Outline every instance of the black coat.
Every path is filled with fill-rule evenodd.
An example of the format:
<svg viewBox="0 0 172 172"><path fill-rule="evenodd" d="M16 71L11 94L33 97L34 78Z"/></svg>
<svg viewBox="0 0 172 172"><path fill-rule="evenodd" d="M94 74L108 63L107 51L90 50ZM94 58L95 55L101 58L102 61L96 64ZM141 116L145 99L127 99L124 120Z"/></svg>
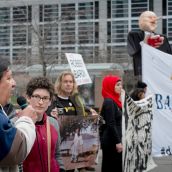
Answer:
<svg viewBox="0 0 172 172"><path fill-rule="evenodd" d="M81 99L79 94L77 93L75 94L74 95L69 97L70 100L73 104L76 110L76 115L86 116L84 115L86 115L86 111L87 113L90 112L90 108L89 107L84 105ZM57 96L59 95L55 95L54 98L54 100L52 100L51 104L48 108L46 112L47 115L50 116L51 116L50 114L53 108L54 109L56 106L58 109L59 116L60 115L66 115L65 113L65 109L63 108L65 108L60 101L59 97Z"/></svg>
<svg viewBox="0 0 172 172"><path fill-rule="evenodd" d="M141 47L140 42L144 40L145 35L144 31L140 31L142 30L135 32L133 31L129 32L128 35L127 40L127 44L128 54L133 57L133 63L134 71L134 75L141 75L142 73L142 66L141 51ZM172 54L172 51L169 43L167 37L165 37L164 35L160 35L164 37L164 43L158 48L156 48L166 53L171 54ZM155 34L156 36L156 33Z"/></svg>
<svg viewBox="0 0 172 172"><path fill-rule="evenodd" d="M122 142L122 116L121 109L119 109L119 108L113 100L109 98L105 98L103 104L101 112L101 114L100 114L103 118L105 120L105 124L101 125L100 130L100 139L102 148L105 147L112 148L115 150L116 143L117 144Z"/></svg>

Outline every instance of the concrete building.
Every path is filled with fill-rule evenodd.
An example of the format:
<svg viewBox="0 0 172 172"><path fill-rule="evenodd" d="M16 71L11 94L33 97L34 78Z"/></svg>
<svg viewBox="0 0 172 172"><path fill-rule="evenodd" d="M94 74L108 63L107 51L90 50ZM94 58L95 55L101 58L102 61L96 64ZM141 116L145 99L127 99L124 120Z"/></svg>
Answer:
<svg viewBox="0 0 172 172"><path fill-rule="evenodd" d="M172 28L171 24L172 20L172 2L169 0L143 0L141 1L135 0L59 0L0 0L0 54L9 58L13 64L18 64L19 60L28 65L34 63L40 63L40 56L44 56L44 60L49 64L60 63L67 63L64 53L69 52L81 53L84 59L85 63L100 63L104 62L109 63L123 63L128 62L128 55L126 49L126 38L129 30L138 30L137 20L138 22L138 17L142 11L149 10L156 11L157 15L162 17L158 24L158 32L165 34L172 42Z"/></svg>
<svg viewBox="0 0 172 172"><path fill-rule="evenodd" d="M171 0L144 0L140 1L136 0L0 0L0 55L9 58L12 64L16 65L15 69L19 69L36 64L40 64L49 66L56 65L67 64L67 60L64 54L67 52L70 53L77 53L82 54L85 64L91 64L93 63L100 67L100 74L101 72L101 63L116 63L122 66L124 70L132 68L132 59L128 56L126 48L126 40L128 31L138 29L138 17L142 11L149 10L153 10L161 19L158 24L158 32L166 35L169 39L170 43L172 43L172 4Z"/></svg>

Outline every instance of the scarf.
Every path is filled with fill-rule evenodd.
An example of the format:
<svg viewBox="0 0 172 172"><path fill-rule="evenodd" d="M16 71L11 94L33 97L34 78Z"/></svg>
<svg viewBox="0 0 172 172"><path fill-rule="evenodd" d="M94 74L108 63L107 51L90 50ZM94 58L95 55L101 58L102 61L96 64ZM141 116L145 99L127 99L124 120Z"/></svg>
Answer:
<svg viewBox="0 0 172 172"><path fill-rule="evenodd" d="M121 81L121 78L117 76L113 75L109 75L105 77L104 78L102 84L102 94L103 98L111 98L117 105L121 110L122 106L120 99L119 101L120 95L117 93L116 93L114 89L115 89L115 85L116 85L118 81Z"/></svg>

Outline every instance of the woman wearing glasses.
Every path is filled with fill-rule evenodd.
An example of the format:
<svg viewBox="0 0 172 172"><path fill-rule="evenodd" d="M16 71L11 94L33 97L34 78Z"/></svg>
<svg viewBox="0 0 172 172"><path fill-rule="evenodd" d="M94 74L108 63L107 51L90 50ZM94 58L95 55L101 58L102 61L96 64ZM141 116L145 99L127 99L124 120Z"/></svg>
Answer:
<svg viewBox="0 0 172 172"><path fill-rule="evenodd" d="M36 111L38 115L38 119L35 125L36 125L36 139L34 144L30 153L23 163L23 171L26 172L60 172L64 171L64 167L61 158L59 151L59 138L60 140L59 129L58 124L56 120L52 118L47 116L45 112L50 104L53 96L54 91L53 86L49 81L47 78L41 77L37 77L32 79L31 79L27 86L26 91L27 99L29 103Z"/></svg>

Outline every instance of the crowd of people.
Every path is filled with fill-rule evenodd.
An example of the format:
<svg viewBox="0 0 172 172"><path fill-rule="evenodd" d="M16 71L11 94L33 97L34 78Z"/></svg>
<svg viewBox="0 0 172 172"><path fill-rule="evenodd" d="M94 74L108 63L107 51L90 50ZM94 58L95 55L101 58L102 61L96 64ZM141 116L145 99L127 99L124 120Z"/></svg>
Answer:
<svg viewBox="0 0 172 172"><path fill-rule="evenodd" d="M0 66L2 69L0 86L1 90L5 88L6 92L1 92L1 124L1 147L3 151L0 152L0 166L4 172L6 170L17 172L19 167L20 171L28 172L26 171L45 172L43 171L52 172L56 171L62 172L66 171L70 172L74 172L75 169L69 170L65 170L60 151L60 142L61 142L58 119L58 115L75 116L85 116L87 115L86 111L90 111L90 113L95 115L96 111L89 107L85 106L78 92L77 86L74 75L71 72L67 71L62 72L58 77L54 86L46 77L33 77L28 83L26 87L26 97L28 105L23 110L17 111L15 121L11 122L10 121L3 107L8 107L9 105L8 101L10 97L11 91L15 88L16 84L12 76L12 72L9 68L9 62L5 59L1 58L0 62ZM118 169L118 171L122 171L122 152L123 148L122 143L121 121L122 117L122 106L120 96L122 89L122 80L119 76L109 75L104 78L102 82L102 95L104 99L101 111L101 115L105 121L107 127L102 130L104 132L100 135L101 147L103 153L102 168L102 172L107 170ZM71 163L77 161L78 155L78 146L84 144L82 138L77 130L76 131L72 147ZM89 166L82 168L78 168L77 170L81 172L86 170L95 171L95 167ZM140 82L137 87L144 86L147 84ZM117 166L113 166L114 162L117 162Z"/></svg>
<svg viewBox="0 0 172 172"><path fill-rule="evenodd" d="M0 57L0 172L15 172L19 171L30 172L62 172L66 171L70 172L74 172L76 168L68 170L66 170L60 152L60 142L61 144L60 130L58 118L59 115L70 116L87 116L89 113L93 115L98 115L94 109L89 107L84 104L80 96L74 76L72 72L66 71L60 73L54 85L45 77L33 77L28 83L26 89L26 98L29 105L23 109L16 112L17 118L11 122L8 116L9 112L9 107L13 107L9 103L9 99L12 91L15 89L16 83L14 79L10 68L10 64L8 60ZM122 78L115 75L106 75L102 81L102 93L103 101L100 114L104 121L104 125L100 125L100 141L102 152L102 172L111 171L115 171L122 172L122 154L123 150L122 137L122 109L121 94L123 90ZM146 94L147 84L141 81L142 70L141 57L141 49L140 42L142 41L162 51L172 54L172 52L168 40L164 35L160 35L155 33L158 18L154 12L150 11L146 11L141 14L139 18L139 23L140 31L136 32L129 32L127 45L129 54L133 57L134 71L135 76L138 76L138 81L136 86L130 95L135 102L145 98ZM82 144L83 140L80 136L79 129L77 129L74 138L71 162L76 162L78 157L77 146ZM85 166L87 167L77 168L77 171L83 172L88 170L95 171L94 166ZM160 36L159 41L154 44L149 44L149 39L157 40L157 35Z"/></svg>

